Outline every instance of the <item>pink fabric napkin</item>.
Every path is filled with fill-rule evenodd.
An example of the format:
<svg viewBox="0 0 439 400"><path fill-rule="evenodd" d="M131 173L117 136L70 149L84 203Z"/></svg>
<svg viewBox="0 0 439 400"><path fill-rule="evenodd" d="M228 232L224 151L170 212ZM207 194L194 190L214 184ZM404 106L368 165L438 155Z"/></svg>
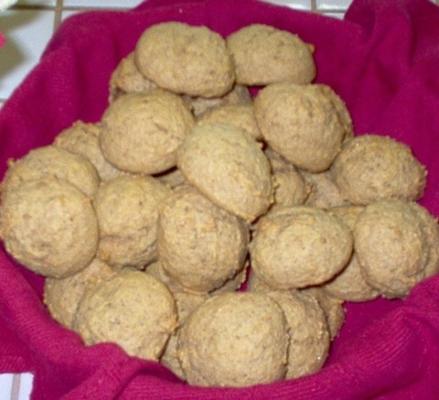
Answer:
<svg viewBox="0 0 439 400"><path fill-rule="evenodd" d="M251 0L208 0L204 1L150 0L131 12L92 12L67 19L51 41L39 64L15 92L0 113L0 177L5 172L7 158L22 156L32 148L50 143L56 134L76 120L98 121L107 105L109 76L119 60L129 52L144 29L154 23L173 20L206 25L224 35L250 23L266 23L298 34L305 40L315 44L319 81L330 85L347 101L358 134L373 132L390 135L410 145L429 171L428 186L422 203L438 216L439 208L439 8L426 0L355 0L344 21L278 7ZM43 279L18 265L0 249L0 372L31 372L35 375L33 399L192 399L252 399L438 399L439 388L439 276L418 285L406 300L382 301L347 305L347 321L331 352L330 358L321 372L304 378L240 389L200 388L185 385L159 364L128 357L117 345L107 344L85 347L76 334L63 328L51 319L41 301Z"/></svg>

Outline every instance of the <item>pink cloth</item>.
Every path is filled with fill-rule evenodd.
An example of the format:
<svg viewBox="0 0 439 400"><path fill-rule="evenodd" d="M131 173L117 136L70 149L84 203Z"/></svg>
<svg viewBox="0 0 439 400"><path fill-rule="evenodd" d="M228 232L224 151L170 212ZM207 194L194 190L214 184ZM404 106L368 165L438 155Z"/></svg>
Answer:
<svg viewBox="0 0 439 400"><path fill-rule="evenodd" d="M30 148L48 144L59 131L78 119L98 121L107 105L109 76L120 58L132 50L137 38L147 26L162 21L177 20L195 24L205 24L224 35L250 23L266 23L294 32L315 45L319 81L329 84L346 100L354 120L357 133L375 132L390 135L409 144L429 170L428 186L422 203L438 216L439 208L439 8L426 0L356 0L343 21L263 4L253 0L195 1L151 0L131 12L93 12L69 18L56 33L39 64L16 91L0 113L0 176L4 173L7 158L23 156ZM300 379L241 389L199 388L187 386L158 364L129 357L115 345L105 344L85 348L76 334L61 327L51 319L41 301L43 279L23 269L0 250L0 372L29 372L35 373L33 399L112 399L119 396L124 399L252 399L438 399L439 392L439 276L417 286L406 300L390 301L382 300L361 304L349 304L346 323L332 350L328 364L318 374Z"/></svg>

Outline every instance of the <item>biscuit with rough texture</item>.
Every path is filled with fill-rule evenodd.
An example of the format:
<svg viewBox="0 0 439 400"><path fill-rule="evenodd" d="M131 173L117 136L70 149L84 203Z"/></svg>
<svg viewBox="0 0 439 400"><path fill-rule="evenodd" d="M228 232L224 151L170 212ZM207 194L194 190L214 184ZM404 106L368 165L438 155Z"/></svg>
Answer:
<svg viewBox="0 0 439 400"><path fill-rule="evenodd" d="M157 226L159 215L159 207L166 197L171 194L171 190L152 177L142 176L122 176L101 185L96 195L94 203L100 227L100 239L98 251L98 257L114 267L129 266L139 268L156 259Z"/></svg>
<svg viewBox="0 0 439 400"><path fill-rule="evenodd" d="M310 288L301 291L308 294L309 294L315 298L318 302L325 314L329 329L330 335L331 340L334 340L337 336L344 322L345 318L345 311L343 307L343 301L339 299L334 298L330 296L321 288Z"/></svg>
<svg viewBox="0 0 439 400"><path fill-rule="evenodd" d="M44 288L44 302L47 306L49 311L53 318L66 327L72 328L74 318L80 301L86 290L90 290L103 281L114 275L114 270L109 266L100 260L95 258L86 268L74 275L61 279L46 278Z"/></svg>
<svg viewBox="0 0 439 400"><path fill-rule="evenodd" d="M361 266L363 275L369 284L388 298L401 297L407 295L412 287L425 278L426 273L425 269L428 262L429 248L422 222L410 203L399 200L387 200L371 204L359 215L354 229L355 251Z"/></svg>
<svg viewBox="0 0 439 400"><path fill-rule="evenodd" d="M348 205L349 203L347 199L343 197L339 189L336 185L329 171L320 173L310 173L305 171L301 171L301 175L311 188L310 193L305 203L308 206L326 209Z"/></svg>
<svg viewBox="0 0 439 400"><path fill-rule="evenodd" d="M226 105L217 107L210 110L203 114L198 121L199 125L208 124L229 124L243 131L255 140L261 140L262 136L256 122L253 105L250 102L249 104L233 105Z"/></svg>
<svg viewBox="0 0 439 400"><path fill-rule="evenodd" d="M421 223L429 249L428 261L425 268L426 277L429 277L438 273L439 271L439 226L436 218L429 213L425 208L416 203L410 203L410 204L420 219Z"/></svg>
<svg viewBox="0 0 439 400"><path fill-rule="evenodd" d="M128 271L121 272L101 283L95 288L86 292L80 303L74 323L74 327L87 345L91 345L103 342L114 342L123 348L129 355L151 360L158 360L163 351L167 341L177 326L177 316L175 300L165 285L147 274L139 271Z"/></svg>
<svg viewBox="0 0 439 400"><path fill-rule="evenodd" d="M328 94L332 90L328 87L320 84L310 85L297 85L290 83L276 83L266 87L259 92L254 103L256 118L263 137L272 148L297 167L313 172L320 172L328 169L340 150L343 141L347 133L345 124L333 99L336 93Z"/></svg>
<svg viewBox="0 0 439 400"><path fill-rule="evenodd" d="M255 274L271 287L285 290L305 287L320 284L329 280L344 268L350 259L353 243L351 232L338 218L334 217L319 209L298 206L289 208L281 208L274 210L259 221L254 238L250 246L252 265Z"/></svg>
<svg viewBox="0 0 439 400"><path fill-rule="evenodd" d="M209 299L192 313L180 331L177 350L182 368L187 379L190 384L202 386L226 386L239 387L272 382L285 377L289 337L287 331L287 323L284 315L279 305L265 295L256 293L226 293Z"/></svg>
<svg viewBox="0 0 439 400"><path fill-rule="evenodd" d="M208 296L207 294L198 294L186 292L173 293L177 306L179 329L172 334L166 346L166 348L160 360L160 362L171 370L177 376L184 380L185 377L178 358L177 346L178 340L178 333L187 318L202 304L207 300Z"/></svg>
<svg viewBox="0 0 439 400"><path fill-rule="evenodd" d="M426 182L426 170L413 155L409 147L391 138L377 135L364 135L351 139L345 143L342 150L336 159L331 169L335 182L342 194L346 198L353 204L363 205L389 198L393 198L405 200L417 200L423 193Z"/></svg>
<svg viewBox="0 0 439 400"><path fill-rule="evenodd" d="M330 340L327 322L323 311L316 299L306 293L294 292L268 292L267 295L279 305L282 309L286 318L289 331L290 340L288 351L288 363L286 379L296 378L316 372L321 368L327 357L329 348Z"/></svg>
<svg viewBox="0 0 439 400"><path fill-rule="evenodd" d="M183 96L187 101L195 117L199 117L207 111L220 106L233 105L248 104L252 102L250 93L248 89L244 86L240 85L235 85L231 91L225 95L221 97L211 98Z"/></svg>
<svg viewBox="0 0 439 400"><path fill-rule="evenodd" d="M101 180L106 181L114 178L124 173L105 160L99 145L99 138L101 127L97 124L85 123L81 121L77 121L70 127L62 131L55 139L53 144L56 146L75 154L78 154L88 159L94 166Z"/></svg>
<svg viewBox="0 0 439 400"><path fill-rule="evenodd" d="M197 125L191 134L185 140L178 151L178 166L188 181L214 203L232 213L248 221L252 221L267 210L273 200L272 187L269 162L256 142L240 130L229 125L218 125Z"/></svg>
<svg viewBox="0 0 439 400"><path fill-rule="evenodd" d="M182 286L190 290L202 292L208 292L220 287L228 280L235 276L237 272L243 268L246 255L249 236L248 229L245 223L237 217L218 207L190 186L182 186L166 199L161 209L158 227L158 253L161 264L166 273Z"/></svg>
<svg viewBox="0 0 439 400"><path fill-rule="evenodd" d="M5 176L3 183L3 187L10 189L21 186L24 182L51 177L67 181L80 190L89 197L93 197L99 185L99 177L96 170L89 160L82 156L54 146L47 146L32 150L25 156L18 160L9 162L9 168Z"/></svg>
<svg viewBox="0 0 439 400"><path fill-rule="evenodd" d="M266 85L271 83L287 81L298 84L306 84L311 82L317 73L313 58L313 47L302 41L298 36L271 26L259 24L252 24L241 29L227 37L227 45L233 57L236 68L236 82L248 85Z"/></svg>
<svg viewBox="0 0 439 400"><path fill-rule="evenodd" d="M143 33L136 46L135 53L135 62L143 75L154 82L159 86L174 92L186 94L191 96L218 97L226 93L232 88L235 78L235 74L233 62L224 40L220 35L203 26L192 26L177 22L167 22L152 26Z"/></svg>
<svg viewBox="0 0 439 400"><path fill-rule="evenodd" d="M379 293L366 282L361 272L361 268L356 255L354 252L348 265L332 280L323 286L324 290L328 292L329 295L347 301L366 301L371 300L377 297ZM339 218L353 231L358 217L365 207L357 206L350 206L348 207L338 207L330 209L329 213Z"/></svg>
<svg viewBox="0 0 439 400"><path fill-rule="evenodd" d="M98 242L98 225L96 215L88 197L67 181L52 178L24 181L18 187L12 188L5 187L2 196L0 219L0 231L7 251L18 261L33 271L45 276L56 278L62 278L75 274L87 266L95 256Z"/></svg>
<svg viewBox="0 0 439 400"><path fill-rule="evenodd" d="M181 98L175 95L159 89L155 89L145 94L129 94L121 97L111 104L104 114L102 121L102 131L100 137L100 145L105 158L111 163L122 170L134 173L153 174L165 171L176 165L176 150L190 132L193 126L193 117Z"/></svg>
<svg viewBox="0 0 439 400"><path fill-rule="evenodd" d="M157 87L157 85L143 76L138 69L135 63L134 56L134 51L120 61L117 67L112 74L110 81L110 103L122 95L129 93L145 93Z"/></svg>

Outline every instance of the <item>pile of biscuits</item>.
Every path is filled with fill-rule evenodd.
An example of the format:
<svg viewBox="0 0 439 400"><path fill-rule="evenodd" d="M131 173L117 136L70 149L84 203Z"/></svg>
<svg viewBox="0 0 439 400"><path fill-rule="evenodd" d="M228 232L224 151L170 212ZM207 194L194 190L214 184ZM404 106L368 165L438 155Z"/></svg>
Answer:
<svg viewBox="0 0 439 400"><path fill-rule="evenodd" d="M343 101L328 85L310 83L315 79L314 47L289 32L258 24L247 26L224 38L207 28L172 22L152 26L141 35L134 51L121 61L110 80L110 104L99 123L91 124L78 121L60 133L51 145L33 150L19 160L11 161L1 188L0 235L9 254L31 270L46 277L44 299L51 316L64 326L77 331L87 345L114 341L130 355L161 362L189 384L205 386L246 386L308 375L320 370L344 320L343 301L368 301L380 296L395 298L406 296L414 285L439 271L439 229L436 219L414 201L422 196L426 183L426 171L407 146L388 137L372 134L354 136L351 118ZM248 87L260 87L253 100ZM245 281L247 291L238 291Z"/></svg>

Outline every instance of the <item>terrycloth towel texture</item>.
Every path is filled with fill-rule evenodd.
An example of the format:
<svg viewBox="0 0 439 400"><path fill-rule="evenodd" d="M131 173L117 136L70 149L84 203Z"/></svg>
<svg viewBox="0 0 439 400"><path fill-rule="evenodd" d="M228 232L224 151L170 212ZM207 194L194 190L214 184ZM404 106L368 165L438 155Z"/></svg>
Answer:
<svg viewBox="0 0 439 400"><path fill-rule="evenodd" d="M225 35L251 23L264 23L297 33L308 42L315 44L319 81L331 85L346 101L352 114L357 134L372 132L390 135L410 145L429 171L428 187L422 203L438 216L439 209L439 8L426 0L356 0L343 21L264 4L253 0L195 1L150 0L131 12L93 12L68 18L57 32L37 67L16 91L0 113L0 177L5 172L7 158L22 156L32 148L50 143L56 134L76 120L98 121L107 105L109 77L120 59L132 50L138 37L146 27L158 22L176 20L198 25L203 24ZM86 348L76 334L61 327L51 319L41 301L43 279L19 267L1 250L0 260L0 372L30 371L35 374L33 398L38 399L200 399L256 400L261 399L438 399L439 388L439 276L417 286L406 300L390 301L383 300L347 306L347 321L333 348L330 359L321 373L300 379L240 389L199 388L185 385L159 364L128 357L116 345L104 344Z"/></svg>

